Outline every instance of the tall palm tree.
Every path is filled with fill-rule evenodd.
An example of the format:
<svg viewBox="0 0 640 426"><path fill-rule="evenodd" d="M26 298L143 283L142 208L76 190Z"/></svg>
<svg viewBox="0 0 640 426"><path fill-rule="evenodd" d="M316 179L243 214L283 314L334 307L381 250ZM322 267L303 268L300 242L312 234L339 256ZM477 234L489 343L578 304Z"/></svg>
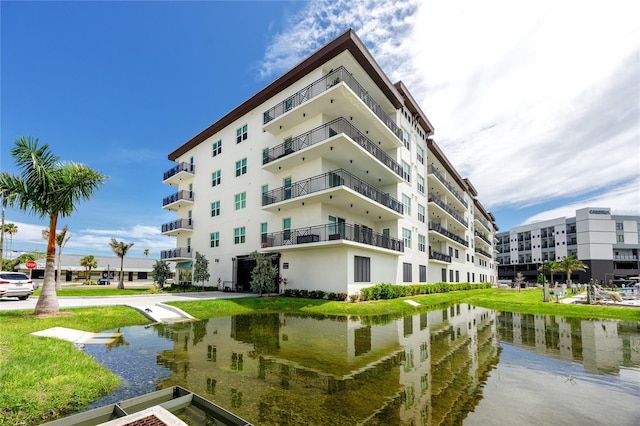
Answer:
<svg viewBox="0 0 640 426"><path fill-rule="evenodd" d="M574 255L563 258L558 264L558 268L566 274L566 284L569 285L571 281L571 273L574 271L584 271L589 268L581 260L576 259Z"/></svg>
<svg viewBox="0 0 640 426"><path fill-rule="evenodd" d="M133 243L127 244L123 242L119 242L114 238L112 238L110 244L112 249L120 259L120 273L118 285L117 289L124 289L124 283L123 266L124 258L129 249L135 244Z"/></svg>
<svg viewBox="0 0 640 426"><path fill-rule="evenodd" d="M554 282L553 277L554 272L558 272L561 270L557 261L553 260L550 261L545 263L544 263L538 268L538 272L545 273L543 272L548 271L550 274L550 281L553 285Z"/></svg>
<svg viewBox="0 0 640 426"><path fill-rule="evenodd" d="M8 223L4 225L3 230L2 230L4 234L8 234L10 239L9 252L13 253L12 252L12 241L13 235L17 233L18 231L18 226L12 223Z"/></svg>
<svg viewBox="0 0 640 426"><path fill-rule="evenodd" d="M147 258L150 251L149 249L145 249L144 252L144 253Z"/></svg>
<svg viewBox="0 0 640 426"><path fill-rule="evenodd" d="M61 290L61 259L62 249L66 244L71 237L71 235L67 236L68 228L66 224L60 232L56 233L55 240L58 247L57 256L57 271L56 286L56 290ZM44 239L48 241L49 230L45 229L42 233Z"/></svg>
<svg viewBox="0 0 640 426"><path fill-rule="evenodd" d="M84 267L87 272L87 280L91 280L91 270L97 268L98 264L98 262L93 255L87 255L80 259L80 265Z"/></svg>
<svg viewBox="0 0 640 426"><path fill-rule="evenodd" d="M12 206L16 205L19 209L49 220L49 230L44 279L41 293L35 308L35 314L59 313L59 305L55 289L55 239L58 217L67 217L71 215L80 201L87 200L102 186L107 177L95 171L83 164L71 162L62 162L50 149L48 144L39 145L38 139L21 137L16 140L11 153L21 174L15 175L4 172L0 172L0 192L13 197L8 203Z"/></svg>

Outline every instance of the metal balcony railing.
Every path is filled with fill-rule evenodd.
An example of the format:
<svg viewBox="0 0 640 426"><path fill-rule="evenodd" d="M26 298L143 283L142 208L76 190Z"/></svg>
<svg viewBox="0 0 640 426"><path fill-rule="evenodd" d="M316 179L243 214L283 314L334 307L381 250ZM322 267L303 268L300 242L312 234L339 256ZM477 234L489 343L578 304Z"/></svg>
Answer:
<svg viewBox="0 0 640 426"><path fill-rule="evenodd" d="M343 223L334 223L281 231L267 234L262 243L263 248L331 241L344 240L356 242L368 245L400 252L404 252L404 246L401 240L375 232L369 228L358 225Z"/></svg>
<svg viewBox="0 0 640 426"><path fill-rule="evenodd" d="M475 252L483 255L489 258L491 258L491 254L481 249L477 248L475 248Z"/></svg>
<svg viewBox="0 0 640 426"><path fill-rule="evenodd" d="M181 172L185 172L193 174L195 173L195 168L194 164L182 162L163 173L163 181Z"/></svg>
<svg viewBox="0 0 640 426"><path fill-rule="evenodd" d="M193 229L193 224L191 218L182 218L163 224L162 227L162 233L168 232L179 229Z"/></svg>
<svg viewBox="0 0 640 426"><path fill-rule="evenodd" d="M477 231L474 231L474 235L478 237L484 241L488 244L491 245L491 243L487 237L481 233Z"/></svg>
<svg viewBox="0 0 640 426"><path fill-rule="evenodd" d="M270 109L264 112L263 117L263 123L266 124L278 117L326 91L335 85L344 82L371 110L391 131L398 139L402 140L402 130L389 116L375 100L352 75L347 69L341 66L301 90Z"/></svg>
<svg viewBox="0 0 640 426"><path fill-rule="evenodd" d="M163 207L165 206L181 200L193 201L194 197L193 196L193 191L184 190L180 190L174 194L163 199Z"/></svg>
<svg viewBox="0 0 640 426"><path fill-rule="evenodd" d="M434 167L431 165L428 166L428 173L433 174L452 194L468 209L468 204L455 188L454 188L452 184L448 182L444 176Z"/></svg>
<svg viewBox="0 0 640 426"><path fill-rule="evenodd" d="M468 222L453 209L449 206L443 201L439 198L433 194L429 194L428 201L433 202L439 206L466 227L468 227Z"/></svg>
<svg viewBox="0 0 640 426"><path fill-rule="evenodd" d="M175 249L165 250L161 251L161 259L187 258L191 258L192 254L191 247L180 247Z"/></svg>
<svg viewBox="0 0 640 426"><path fill-rule="evenodd" d="M340 117L326 124L320 126L310 131L295 137L286 139L283 143L274 147L263 154L263 165L328 139L338 134L344 134L354 141L400 177L403 177L403 171L401 166L367 137L348 121L344 118Z"/></svg>
<svg viewBox="0 0 640 426"><path fill-rule="evenodd" d="M429 222L429 230L432 230L441 234L467 247L469 243L464 239L446 229L439 224L431 222Z"/></svg>
<svg viewBox="0 0 640 426"><path fill-rule="evenodd" d="M429 258L432 259L446 262L450 263L451 261L451 256L444 253L433 250L429 250Z"/></svg>
<svg viewBox="0 0 640 426"><path fill-rule="evenodd" d="M293 183L290 187L283 187L277 188L262 194L262 206L266 206L272 204L294 198L310 194L331 188L342 186L348 187L362 195L403 215L403 204L394 198L360 179L343 169L336 170Z"/></svg>
<svg viewBox="0 0 640 426"><path fill-rule="evenodd" d="M638 260L638 256L634 255L614 255L614 260Z"/></svg>

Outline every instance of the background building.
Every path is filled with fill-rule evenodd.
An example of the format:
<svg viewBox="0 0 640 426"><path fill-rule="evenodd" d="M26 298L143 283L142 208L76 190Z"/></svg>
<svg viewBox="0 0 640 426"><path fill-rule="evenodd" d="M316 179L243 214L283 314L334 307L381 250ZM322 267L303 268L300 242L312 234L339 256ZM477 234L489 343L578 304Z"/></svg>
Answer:
<svg viewBox="0 0 640 426"><path fill-rule="evenodd" d="M196 251L209 259L211 281L240 290L248 291L253 263L248 257L255 249L271 256L286 287L354 294L362 288L379 283L494 282L497 276L493 254L494 217L483 208L470 181L461 177L432 138L434 128L402 82L392 84L352 30L342 34L167 156L178 164L164 174L163 183L176 187L178 191L163 200L163 208L177 212L177 220L161 225L163 234L176 237L176 248L161 252L161 259L176 261L181 281L188 280Z"/></svg>
<svg viewBox="0 0 640 426"><path fill-rule="evenodd" d="M536 281L538 267L544 262L552 260L559 261L568 256L574 256L585 263L590 268L583 272L574 272L571 279L587 283L591 278L610 284L615 279L625 279L640 274L639 253L640 216L612 215L610 208L601 208L587 207L576 211L576 216L569 218L562 217L516 227L504 232L496 234L496 244L499 280L512 280L517 272L521 272L530 281ZM558 281L565 278L560 274L556 274L554 278Z"/></svg>

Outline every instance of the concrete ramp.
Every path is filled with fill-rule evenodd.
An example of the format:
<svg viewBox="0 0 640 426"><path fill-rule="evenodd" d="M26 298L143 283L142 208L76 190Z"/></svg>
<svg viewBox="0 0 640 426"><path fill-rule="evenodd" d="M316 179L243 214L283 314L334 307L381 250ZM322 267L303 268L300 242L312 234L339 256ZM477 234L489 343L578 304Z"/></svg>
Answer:
<svg viewBox="0 0 640 426"><path fill-rule="evenodd" d="M45 337L56 338L69 341L75 344L83 345L84 344L105 344L110 343L123 335L120 333L94 333L62 327L54 327L44 330L31 333L31 335Z"/></svg>
<svg viewBox="0 0 640 426"><path fill-rule="evenodd" d="M164 323L170 323L195 320L197 319L178 308L163 303L149 304L138 303L134 304L130 304L126 305L140 312L152 321Z"/></svg>

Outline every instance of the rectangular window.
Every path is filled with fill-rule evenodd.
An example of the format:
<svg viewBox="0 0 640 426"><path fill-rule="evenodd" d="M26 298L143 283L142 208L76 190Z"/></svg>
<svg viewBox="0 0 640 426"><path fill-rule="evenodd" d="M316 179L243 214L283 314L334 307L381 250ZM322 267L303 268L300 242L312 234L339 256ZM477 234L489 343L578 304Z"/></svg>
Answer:
<svg viewBox="0 0 640 426"><path fill-rule="evenodd" d="M247 159L245 158L236 162L236 177L243 175L247 173Z"/></svg>
<svg viewBox="0 0 640 426"><path fill-rule="evenodd" d="M454 270L450 270L449 273L449 282L454 282Z"/></svg>
<svg viewBox="0 0 640 426"><path fill-rule="evenodd" d="M245 243L245 227L241 227L239 228L235 228L234 231L234 244L240 244Z"/></svg>
<svg viewBox="0 0 640 426"><path fill-rule="evenodd" d="M617 242L622 243L624 243L624 235L620 234L618 235L616 235L617 241Z"/></svg>
<svg viewBox="0 0 640 426"><path fill-rule="evenodd" d="M217 140L219 141L213 143L212 150L212 156L214 157L220 154L221 154L222 145L222 141L221 140Z"/></svg>
<svg viewBox="0 0 640 426"><path fill-rule="evenodd" d="M216 201L211 203L211 215L212 217L219 216L220 214L220 201Z"/></svg>
<svg viewBox="0 0 640 426"><path fill-rule="evenodd" d="M446 275L447 270L444 268L442 268L441 271L441 281L443 282L447 282L447 273Z"/></svg>
<svg viewBox="0 0 640 426"><path fill-rule="evenodd" d="M404 208L404 214L408 215L409 217L411 214L411 198L408 196L404 194L402 196L402 201Z"/></svg>
<svg viewBox="0 0 640 426"><path fill-rule="evenodd" d="M265 223L261 223L261 242L262 244L266 244L267 242L267 238L268 226L267 222L263 222Z"/></svg>
<svg viewBox="0 0 640 426"><path fill-rule="evenodd" d="M417 175L417 188L420 193L424 194L424 189L425 181L423 176Z"/></svg>
<svg viewBox="0 0 640 426"><path fill-rule="evenodd" d="M412 280L412 264L410 263L403 263L403 282L411 282Z"/></svg>
<svg viewBox="0 0 640 426"><path fill-rule="evenodd" d="M619 222L616 222L616 230L623 230L623 223Z"/></svg>
<svg viewBox="0 0 640 426"><path fill-rule="evenodd" d="M418 146L417 147L417 162L421 164L424 164L424 150L422 147Z"/></svg>
<svg viewBox="0 0 640 426"><path fill-rule="evenodd" d="M237 143L239 143L247 139L248 135L248 125L244 125L243 127L237 129L237 140L236 138Z"/></svg>
<svg viewBox="0 0 640 426"><path fill-rule="evenodd" d="M370 257L354 256L354 282L370 282Z"/></svg>
<svg viewBox="0 0 640 426"><path fill-rule="evenodd" d="M288 242L291 243L290 238L291 240L291 218L283 218L283 238L284 242Z"/></svg>
<svg viewBox="0 0 640 426"><path fill-rule="evenodd" d="M423 223L425 223L425 207L422 205L418 204L418 220Z"/></svg>
<svg viewBox="0 0 640 426"><path fill-rule="evenodd" d="M221 171L219 170L217 171L212 173L212 187L214 187L220 184L221 182Z"/></svg>
<svg viewBox="0 0 640 426"><path fill-rule="evenodd" d="M403 228L402 230L404 247L407 248L411 248L411 230Z"/></svg>
<svg viewBox="0 0 640 426"><path fill-rule="evenodd" d="M215 247L219 247L219 242L220 244L219 237L219 232L214 232L210 234L210 247L214 248Z"/></svg>
<svg viewBox="0 0 640 426"><path fill-rule="evenodd" d="M241 192L243 193L236 194L235 197L235 210L239 210L245 208L246 208L246 192Z"/></svg>
<svg viewBox="0 0 640 426"><path fill-rule="evenodd" d="M419 265L419 282L424 283L427 281L427 277L426 279L427 273L427 269L425 265Z"/></svg>
<svg viewBox="0 0 640 426"><path fill-rule="evenodd" d="M402 162L403 177L407 182L411 182L411 169L410 165L403 161Z"/></svg>
<svg viewBox="0 0 640 426"><path fill-rule="evenodd" d="M459 279L459 272L457 269L455 272L455 282L460 282Z"/></svg>
<svg viewBox="0 0 640 426"><path fill-rule="evenodd" d="M418 237L418 250L422 252L425 252L426 250L426 237L423 235L419 234Z"/></svg>
<svg viewBox="0 0 640 426"><path fill-rule="evenodd" d="M402 133L403 143L406 149L410 150L410 134L404 129L402 129Z"/></svg>
<svg viewBox="0 0 640 426"><path fill-rule="evenodd" d="M459 257L459 250L457 249L455 249L455 258L458 259Z"/></svg>

